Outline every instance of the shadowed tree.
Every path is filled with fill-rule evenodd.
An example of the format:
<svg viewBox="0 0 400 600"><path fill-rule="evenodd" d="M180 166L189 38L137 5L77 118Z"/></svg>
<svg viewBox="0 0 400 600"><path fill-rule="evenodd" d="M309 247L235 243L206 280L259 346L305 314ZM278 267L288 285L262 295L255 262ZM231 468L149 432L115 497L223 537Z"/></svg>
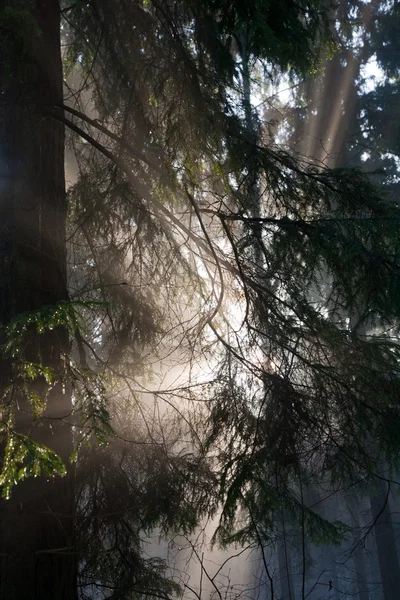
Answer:
<svg viewBox="0 0 400 600"><path fill-rule="evenodd" d="M47 107L62 100L63 89L60 47L60 12L57 0L39 0L33 3L1 1L0 7L1 53L1 163L1 280L2 292L0 317L3 348L8 346L1 359L2 435L3 454L1 482L6 496L15 480L36 474L37 478L21 482L10 499L1 501L1 553L0 598L78 598L75 582L76 560L74 544L72 472L61 478L53 478L54 471L65 471L60 459L66 463L72 450L71 426L63 421L72 411L70 390L62 385L69 346L68 333L56 318L51 329L45 328L40 334L37 319L25 320L27 313L38 317L50 307L67 300L65 222L67 212L64 181L64 129L61 123L46 118ZM20 335L18 350L12 345Z"/></svg>

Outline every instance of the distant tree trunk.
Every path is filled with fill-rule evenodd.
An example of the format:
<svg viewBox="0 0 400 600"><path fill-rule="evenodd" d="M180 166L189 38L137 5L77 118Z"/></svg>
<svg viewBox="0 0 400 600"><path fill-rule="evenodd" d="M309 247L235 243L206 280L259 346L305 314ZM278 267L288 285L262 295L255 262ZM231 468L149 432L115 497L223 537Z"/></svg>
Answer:
<svg viewBox="0 0 400 600"><path fill-rule="evenodd" d="M384 600L396 600L399 598L400 584L400 571L395 538L388 498L387 484L382 481L378 481L379 491L370 497L372 516L374 520L375 524L374 528L383 589L384 596Z"/></svg>
<svg viewBox="0 0 400 600"><path fill-rule="evenodd" d="M354 551L354 561L356 573L358 600L369 600L370 597L369 594L365 567L364 554L363 549L357 546Z"/></svg>
<svg viewBox="0 0 400 600"><path fill-rule="evenodd" d="M259 141L259 131L256 122L256 115L253 110L251 103L251 80L249 63L250 59L248 48L247 32L242 28L240 35L240 53L242 64L243 102L243 106L245 114L245 122L250 144L257 144ZM250 184L248 189L247 204L246 208L249 212L252 218L257 219L261 216L261 193L259 183L259 166L255 160L249 162L250 172ZM252 228L254 240L253 241L254 261L258 268L262 268L263 264L262 247L262 228L259 224L255 223ZM255 152L253 154L255 159Z"/></svg>
<svg viewBox="0 0 400 600"><path fill-rule="evenodd" d="M348 493L347 498L347 505L349 513L352 519L353 532L353 549L352 553L356 575L356 593L359 600L369 600L369 588L367 580L365 565L365 554L363 548L360 544L359 536L358 532L360 531L360 520L359 515L362 504L362 499L357 497L355 494Z"/></svg>
<svg viewBox="0 0 400 600"><path fill-rule="evenodd" d="M280 578L281 600L294 600L294 590L292 578L290 558L290 553L286 543L283 541L278 543L278 558Z"/></svg>
<svg viewBox="0 0 400 600"><path fill-rule="evenodd" d="M0 285L2 297L0 321L3 326L18 315L67 299L65 230L66 208L64 173L64 126L44 116L49 106L61 100L63 81L60 48L60 10L58 0L38 0L27 3L27 10L31 9L31 17L18 26L3 15L17 8L13 0L0 0L0 24L3 41L0 71L0 140L0 207L2 218L0 233ZM40 477L23 482L13 489L11 500L1 500L0 549L1 553L0 600L71 600L77 598L76 579L76 555L74 550L72 473L65 477L50 479ZM15 406L15 430L54 450L66 461L72 449L72 431L62 418L71 414L71 395L60 385L55 385L49 396L44 423L40 428L36 425L30 404L22 397ZM24 356L60 372L69 344L67 331L60 328L38 336L34 331L28 332L29 340L24 349ZM12 364L2 357L0 386L3 391L12 383ZM46 388L45 381L34 381L37 391ZM20 31L11 29L20 26Z"/></svg>
<svg viewBox="0 0 400 600"><path fill-rule="evenodd" d="M368 557L367 564L367 568L372 600L383 600L383 591L381 583L381 577L380 570L377 547L376 546L376 536L371 533L365 541L367 556Z"/></svg>
<svg viewBox="0 0 400 600"><path fill-rule="evenodd" d="M393 525L394 533L396 541L397 553L400 557L400 504L399 491L397 485L392 488L389 498L391 509L391 513L393 516ZM396 472L393 477L394 480L399 481L400 473Z"/></svg>
<svg viewBox="0 0 400 600"><path fill-rule="evenodd" d="M281 531L281 538L278 542L278 558L279 572L281 595L281 600L295 600L291 560L290 549L287 542L287 536L285 528L285 519L283 514L282 516Z"/></svg>

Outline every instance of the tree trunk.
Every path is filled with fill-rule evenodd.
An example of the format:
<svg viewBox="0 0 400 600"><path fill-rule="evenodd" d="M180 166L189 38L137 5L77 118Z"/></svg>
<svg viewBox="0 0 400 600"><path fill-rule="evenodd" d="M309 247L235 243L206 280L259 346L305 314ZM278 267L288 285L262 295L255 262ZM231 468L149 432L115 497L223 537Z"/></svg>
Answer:
<svg viewBox="0 0 400 600"><path fill-rule="evenodd" d="M250 58L247 46L247 32L242 28L240 35L240 53L242 65L243 99L243 106L245 114L245 120L248 137L251 144L257 144L259 141L259 131L256 122L256 116L253 112L251 101L251 81L249 63ZM255 153L252 153L253 159L248 162L250 180L245 207L249 212L252 218L257 219L261 216L261 194L259 182L260 174L260 169L255 158ZM252 227L253 241L254 262L258 269L262 270L263 266L262 245L262 228L259 223L254 223Z"/></svg>
<svg viewBox="0 0 400 600"><path fill-rule="evenodd" d="M0 172L0 207L3 223L0 233L1 296L0 321L3 326L22 313L39 309L67 299L65 227L66 211L64 172L64 132L62 124L45 117L48 107L62 100L63 81L60 48L60 12L58 0L38 0L27 3L23 10L12 0L0 0L0 23L3 55L0 69L1 105L0 123L1 143ZM63 478L38 477L21 483L13 489L11 499L1 501L1 551L0 600L52 599L67 600L76 599L76 555L74 549L72 472ZM71 397L59 382L50 391L46 411L39 427L28 401L22 397L12 398L16 433L26 435L56 452L66 461L72 450L72 431L62 418L71 414ZM68 333L59 328L39 336L34 330L28 332L29 340L23 348L23 359L42 364L61 374L64 355L69 351ZM14 383L11 362L3 357L0 386L2 391ZM35 380L32 385L43 392L46 387L45 381Z"/></svg>
<svg viewBox="0 0 400 600"><path fill-rule="evenodd" d="M374 528L384 596L384 600L395 600L399 598L400 582L400 571L395 538L390 510L388 500L387 485L383 481L379 481L379 491L370 497L372 514L375 524Z"/></svg>
<svg viewBox="0 0 400 600"><path fill-rule="evenodd" d="M282 513L282 520L281 539L278 540L278 556L279 574L281 594L281 600L295 600L292 572L292 564L285 526L285 518Z"/></svg>
<svg viewBox="0 0 400 600"><path fill-rule="evenodd" d="M352 554L354 563L356 578L356 592L359 600L369 600L369 587L367 582L367 578L365 566L365 553L358 537L361 530L360 517L359 517L362 500L356 494L348 493L347 496L347 508L352 520L353 534L353 549Z"/></svg>
<svg viewBox="0 0 400 600"><path fill-rule="evenodd" d="M358 600L369 600L369 594L365 566L364 553L361 547L358 544L354 550L354 562L356 573L357 586Z"/></svg>

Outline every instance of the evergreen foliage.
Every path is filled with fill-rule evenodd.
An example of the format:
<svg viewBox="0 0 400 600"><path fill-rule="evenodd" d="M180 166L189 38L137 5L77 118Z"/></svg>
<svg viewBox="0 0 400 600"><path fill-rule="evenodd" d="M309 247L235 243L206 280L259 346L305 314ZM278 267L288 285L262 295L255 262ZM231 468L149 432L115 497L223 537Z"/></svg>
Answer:
<svg viewBox="0 0 400 600"><path fill-rule="evenodd" d="M122 232L133 219L135 244L143 235L147 253L172 252L201 299L206 293L195 263L187 261L187 248L199 254L214 281L214 299L203 304L209 326L237 364L236 378L256 377L251 397L244 386L238 396L229 383L223 396L211 394L209 452L223 448L219 457L221 489L220 494L229 527L222 530L228 535L247 489L262 503L265 521L273 525L274 496L257 493L257 470L266 488L278 486L282 501L293 507L291 485L300 476L310 480L328 475L336 485L357 477L372 477L382 456L394 462L398 436L381 435L397 417L398 358L396 337L398 314L398 207L358 169L331 169L267 143L261 134L254 137L242 108L243 63L236 51L246 35L247 59L267 61L270 68L287 67L289 54L298 73L316 66L315 41L327 35L328 16L322 6L298 4L283 12L272 4L256 6L254 12L232 2L227 10L213 4L119 3L112 6L100 2L70 10L66 16L74 42L68 51L71 63L79 56L86 79L93 82L95 108L99 119L88 118L81 109L64 108L77 133L96 140L95 152L81 151L88 167L71 193L79 203L101 199L102 212L91 207L84 227L93 227L94 238L106 236L110 257L116 230L120 247ZM230 288L242 290L243 327L234 333L235 344L218 314ZM359 332L373 325L388 328L389 334L366 335ZM102 191L84 183L100 168ZM369 439L382 439L381 449L371 457ZM349 331L345 318L358 313L358 324ZM180 236L188 237L183 254L175 245ZM118 202L107 226L106 207ZM130 255L138 254L127 232ZM230 379L222 362L219 379ZM166 276L157 268L161 289ZM259 217L254 217L254 203L259 203ZM259 197L254 197L255 181L260 189ZM115 311L118 295L110 301ZM248 355L258 354L257 365ZM176 210L187 217L176 219ZM117 272L115 263L106 270ZM146 259L140 266L142 276Z"/></svg>
<svg viewBox="0 0 400 600"><path fill-rule="evenodd" d="M232 543L265 545L276 538L277 524L284 519L301 528L303 537L319 544L340 544L350 529L342 521L327 519L305 501L305 491L323 480L331 487L347 485L349 481L373 482L383 460L393 473L399 462L399 232L400 210L382 176L379 186L358 167L332 167L273 143L251 102L251 79L257 68L270 81L285 72L293 79L317 70L334 46L331 6L316 0L185 1L87 0L62 7L66 98L47 102L39 118L64 126L78 165L78 178L68 191L69 297L1 319L1 349L8 380L2 387L2 441L5 447L0 483L7 498L14 483L32 476L64 474L66 466L56 452L37 440L52 394L71 394L72 414L59 417L72 428L70 460L76 463L77 535L80 545L80 596L108 588L113 598L169 597L180 589L165 577L166 565L155 559L143 559L140 533L152 530L193 532L201 517L223 510L214 540L226 545ZM382 39L399 20L397 10L382 10L370 42L386 72L386 82L357 101L359 124L352 143L369 127L376 153L397 155L397 139L381 133L392 125L388 113L397 109L396 40L383 47ZM193 369L207 357L213 365L213 378L204 386L178 385L173 393L152 392L173 408L170 426L156 431L148 424L146 404L137 390L154 365L172 357ZM0 14L0 30L20 59L41 41L40 23L35 19L36 2L20 2L13 7L7 4ZM30 413L33 439L18 430L21 412ZM300 107L297 117L304 124L307 109ZM360 68L364 53L352 54ZM127 432L124 418L138 426ZM189 412L195 401L202 408ZM9 74L2 71L3 87Z"/></svg>

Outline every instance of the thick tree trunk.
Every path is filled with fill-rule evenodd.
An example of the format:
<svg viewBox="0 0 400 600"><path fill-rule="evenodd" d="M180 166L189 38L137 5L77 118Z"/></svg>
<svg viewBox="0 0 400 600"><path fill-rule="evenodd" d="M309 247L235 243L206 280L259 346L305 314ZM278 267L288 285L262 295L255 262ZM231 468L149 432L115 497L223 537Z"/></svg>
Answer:
<svg viewBox="0 0 400 600"><path fill-rule="evenodd" d="M48 106L61 101L63 81L60 48L60 17L58 0L39 0L25 3L32 12L28 19L26 10L13 20L7 17L18 8L13 0L0 0L0 22L3 55L0 70L0 121L1 145L0 168L0 208L3 220L0 235L1 296L0 319L2 326L23 312L36 310L67 299L65 241L64 131L62 124L45 117ZM11 500L1 500L1 549L0 600L52 599L66 600L76 599L76 555L74 550L72 473L63 478L48 478L40 477L23 482L13 489ZM46 411L39 427L33 416L30 404L21 396L11 400L15 414L15 430L54 450L66 461L71 452L72 430L62 419L71 413L71 397L59 383L51 390ZM61 373L64 355L68 351L68 334L63 328L39 335L32 330L23 350L24 359L43 364ZM12 384L12 364L3 357L0 384L2 392ZM35 389L44 391L45 381L34 381Z"/></svg>

